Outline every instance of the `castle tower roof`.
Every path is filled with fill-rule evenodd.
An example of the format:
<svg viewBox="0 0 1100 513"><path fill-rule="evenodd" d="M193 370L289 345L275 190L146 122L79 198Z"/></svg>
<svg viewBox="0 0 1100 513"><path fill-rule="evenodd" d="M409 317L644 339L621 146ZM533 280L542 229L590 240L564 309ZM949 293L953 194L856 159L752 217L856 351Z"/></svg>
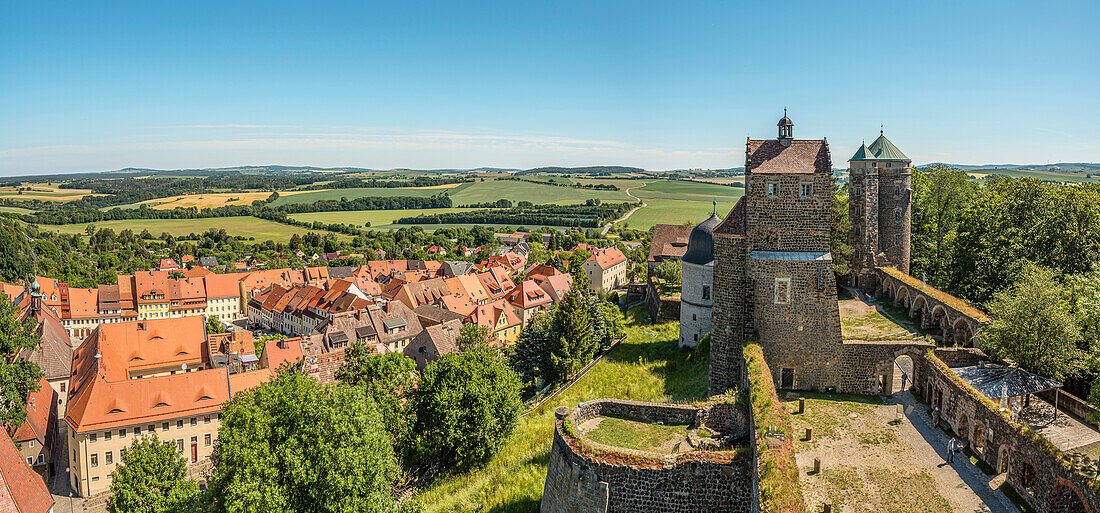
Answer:
<svg viewBox="0 0 1100 513"><path fill-rule="evenodd" d="M714 213L706 220L696 226L692 231L690 235L687 250L684 256L681 260L684 262L701 265L712 264L714 257L714 239L713 234L715 229L723 220Z"/></svg>
<svg viewBox="0 0 1100 513"><path fill-rule="evenodd" d="M863 143L854 155L849 161L875 160L876 158L873 152Z"/></svg>
<svg viewBox="0 0 1100 513"><path fill-rule="evenodd" d="M868 148L874 155L876 159L883 160L894 160L907 161L911 160L886 138L882 133Z"/></svg>

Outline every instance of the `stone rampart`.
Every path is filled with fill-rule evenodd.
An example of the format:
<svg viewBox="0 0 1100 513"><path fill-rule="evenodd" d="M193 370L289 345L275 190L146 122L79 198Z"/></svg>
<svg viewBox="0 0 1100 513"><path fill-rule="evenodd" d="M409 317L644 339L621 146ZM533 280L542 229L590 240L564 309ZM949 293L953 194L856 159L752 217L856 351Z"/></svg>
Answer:
<svg viewBox="0 0 1100 513"><path fill-rule="evenodd" d="M977 346L975 338L982 326L989 322L988 316L980 310L971 306L964 301L929 285L893 267L879 267L875 270L877 283L867 287L879 299L892 301L894 305L906 309L910 317L916 319L923 328L940 328L945 343L968 347Z"/></svg>
<svg viewBox="0 0 1100 513"><path fill-rule="evenodd" d="M959 378L938 355L957 361L976 356L981 353L937 350L924 354L914 362L917 371L913 389L931 405L939 408L939 424L953 430L962 441L967 444L976 455L997 471L1006 473L1006 481L1039 513L1100 513L1100 496L1091 486L1092 480L1076 470L1063 453L1047 440L1027 426L1012 421L1008 412Z"/></svg>
<svg viewBox="0 0 1100 513"><path fill-rule="evenodd" d="M647 286L647 290L645 299L647 311L649 315L649 319L655 324L661 324L669 322L679 321L680 317L680 297L665 295L660 286L658 286L654 280L650 280Z"/></svg>
<svg viewBox="0 0 1100 513"><path fill-rule="evenodd" d="M698 407L686 405L666 405L609 399L586 402L572 410L563 406L555 412L557 417L541 507L541 513L608 513L613 512L680 513L707 511L741 513L752 513L754 508L752 450L743 446L749 430L748 412L743 405L719 399ZM668 455L603 445L589 440L573 428L596 416L613 416L673 424L704 425L722 434L725 439L733 438L738 446L723 450L697 451Z"/></svg>

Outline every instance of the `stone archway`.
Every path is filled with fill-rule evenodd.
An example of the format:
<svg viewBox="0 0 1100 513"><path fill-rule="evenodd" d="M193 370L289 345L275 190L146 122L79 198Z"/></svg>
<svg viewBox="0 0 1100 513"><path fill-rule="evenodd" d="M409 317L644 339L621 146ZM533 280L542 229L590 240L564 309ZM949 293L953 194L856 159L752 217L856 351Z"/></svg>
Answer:
<svg viewBox="0 0 1100 513"><path fill-rule="evenodd" d="M891 386L889 392L891 394L907 390L914 385L915 358L909 354L902 354L895 357L891 363L892 369L892 373Z"/></svg>
<svg viewBox="0 0 1100 513"><path fill-rule="evenodd" d="M1064 479L1058 479L1054 484L1051 502L1051 513L1091 513L1087 505L1085 500L1076 486Z"/></svg>
<svg viewBox="0 0 1100 513"><path fill-rule="evenodd" d="M936 304L932 309L929 326L939 328L942 330L942 339L944 345L948 345L953 344L951 325L948 318L947 310L941 305Z"/></svg>
<svg viewBox="0 0 1100 513"><path fill-rule="evenodd" d="M909 309L910 299L909 288L904 286L899 286L897 290L896 298L894 302L896 306L899 306L905 309Z"/></svg>
<svg viewBox="0 0 1100 513"><path fill-rule="evenodd" d="M969 420L967 416L964 412L960 412L955 424L955 431L959 439L966 441L970 439L970 429Z"/></svg>
<svg viewBox="0 0 1100 513"><path fill-rule="evenodd" d="M1001 445L998 452L998 462L997 467L998 473L1003 474L1009 473L1010 467L1010 462L1009 460L1010 456L1008 447L1005 445Z"/></svg>
<svg viewBox="0 0 1100 513"><path fill-rule="evenodd" d="M927 320L925 319L927 307L927 300L925 296L921 294L917 294L913 299L909 312L909 316L915 319L922 328L927 327L926 324Z"/></svg>
<svg viewBox="0 0 1100 513"><path fill-rule="evenodd" d="M894 298L894 280L888 278L883 281L881 286L881 290L880 294L881 298L892 299Z"/></svg>
<svg viewBox="0 0 1100 513"><path fill-rule="evenodd" d="M970 439L970 445L974 453L981 456L984 456L985 448L985 427L981 422L975 421L973 427Z"/></svg>
<svg viewBox="0 0 1100 513"><path fill-rule="evenodd" d="M974 347L974 333L968 321L965 317L960 316L960 317L956 319L952 326L955 345L963 347Z"/></svg>

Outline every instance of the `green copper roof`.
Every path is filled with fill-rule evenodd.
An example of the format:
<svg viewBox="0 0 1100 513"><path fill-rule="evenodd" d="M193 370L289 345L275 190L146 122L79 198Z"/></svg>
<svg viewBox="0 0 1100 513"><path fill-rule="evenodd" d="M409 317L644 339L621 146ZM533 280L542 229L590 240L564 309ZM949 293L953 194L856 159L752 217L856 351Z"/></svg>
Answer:
<svg viewBox="0 0 1100 513"><path fill-rule="evenodd" d="M877 159L864 142L855 154L849 161L862 160L872 160Z"/></svg>
<svg viewBox="0 0 1100 513"><path fill-rule="evenodd" d="M884 135L881 135L867 148L874 154L877 159L886 160L904 160L906 161L911 160L888 140Z"/></svg>

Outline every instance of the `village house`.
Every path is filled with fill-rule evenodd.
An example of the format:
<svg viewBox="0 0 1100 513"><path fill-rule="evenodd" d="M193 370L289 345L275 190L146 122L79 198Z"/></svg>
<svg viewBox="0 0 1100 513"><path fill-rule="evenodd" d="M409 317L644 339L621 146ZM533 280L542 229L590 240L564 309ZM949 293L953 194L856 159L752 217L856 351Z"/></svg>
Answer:
<svg viewBox="0 0 1100 513"><path fill-rule="evenodd" d="M627 282L627 270L629 263L621 251L616 248L612 247L595 251L590 258L582 264L582 268L588 275L590 282L590 290L599 293L605 293L624 286Z"/></svg>
<svg viewBox="0 0 1100 513"><path fill-rule="evenodd" d="M11 439L5 436L0 436L0 512L9 513L53 513L55 501L41 476L35 473L26 463L22 455Z"/></svg>

